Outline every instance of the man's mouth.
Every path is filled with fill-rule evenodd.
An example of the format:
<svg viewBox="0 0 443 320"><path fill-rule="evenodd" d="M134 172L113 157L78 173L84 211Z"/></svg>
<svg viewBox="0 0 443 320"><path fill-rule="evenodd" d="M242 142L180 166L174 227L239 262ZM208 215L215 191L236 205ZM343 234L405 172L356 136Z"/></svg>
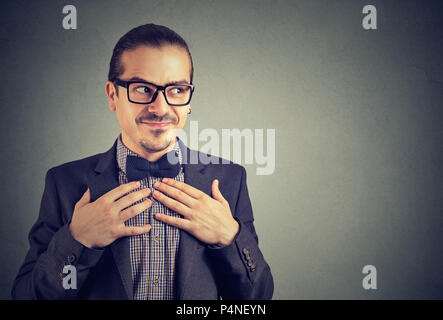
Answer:
<svg viewBox="0 0 443 320"><path fill-rule="evenodd" d="M146 125L153 128L164 128L172 124L171 122L152 122L142 121L141 124Z"/></svg>

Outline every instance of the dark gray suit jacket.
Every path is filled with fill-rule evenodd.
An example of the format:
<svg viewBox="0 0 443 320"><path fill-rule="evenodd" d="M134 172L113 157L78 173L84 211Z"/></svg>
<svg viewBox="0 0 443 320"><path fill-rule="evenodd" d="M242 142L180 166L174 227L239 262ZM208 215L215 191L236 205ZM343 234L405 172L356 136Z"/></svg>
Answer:
<svg viewBox="0 0 443 320"><path fill-rule="evenodd" d="M87 248L73 238L68 228L75 205L89 186L91 193L91 202L118 186L116 151L116 142L111 148L107 152L52 168L47 172L45 186L38 218L29 235L30 248L13 284L12 295L14 299L133 299L133 287L130 263L129 237L121 238L101 250ZM232 245L219 249L212 249L185 231L181 231L178 255L176 261L175 291L177 299L265 299L271 299L273 292L273 280L270 269L258 247L258 241L253 224L253 214L246 184L246 171L242 166L233 163L225 164L189 164L205 155L188 148L178 139L185 160L184 169L185 182L210 195L212 179L218 178L220 182L220 191L229 203L231 211L240 225L240 230ZM77 289L65 290L62 285L63 267L70 264L77 268Z"/></svg>

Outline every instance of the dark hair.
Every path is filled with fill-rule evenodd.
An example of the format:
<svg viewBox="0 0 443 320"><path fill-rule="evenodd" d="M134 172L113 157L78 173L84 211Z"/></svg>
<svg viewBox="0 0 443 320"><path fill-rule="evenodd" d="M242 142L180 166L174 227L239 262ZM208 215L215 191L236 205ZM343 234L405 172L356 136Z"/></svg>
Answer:
<svg viewBox="0 0 443 320"><path fill-rule="evenodd" d="M174 31L162 25L146 24L134 28L121 37L113 49L113 53L109 65L108 80L112 81L120 76L124 71L123 67L121 64L121 57L124 51L134 49L141 45L145 45L157 48L161 47L163 45L175 45L184 48L189 55L191 66L190 82L193 82L193 71L194 73L192 57L187 44L183 38Z"/></svg>

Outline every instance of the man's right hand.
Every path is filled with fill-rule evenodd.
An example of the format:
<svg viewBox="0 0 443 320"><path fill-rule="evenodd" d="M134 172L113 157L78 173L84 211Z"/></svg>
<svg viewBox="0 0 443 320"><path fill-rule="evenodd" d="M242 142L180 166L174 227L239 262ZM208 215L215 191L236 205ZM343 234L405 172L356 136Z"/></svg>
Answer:
<svg viewBox="0 0 443 320"><path fill-rule="evenodd" d="M152 200L146 199L142 202L130 207L128 207L134 203L150 195L150 189L146 188L138 191L126 194L140 186L140 182L132 182L122 185L106 193L95 201L91 203L91 196L89 187L75 206L72 220L69 227L72 236L80 243L89 248L100 248L108 245L120 237L144 234L149 232L151 228L149 224L142 226L126 226L124 222L146 210L152 205Z"/></svg>

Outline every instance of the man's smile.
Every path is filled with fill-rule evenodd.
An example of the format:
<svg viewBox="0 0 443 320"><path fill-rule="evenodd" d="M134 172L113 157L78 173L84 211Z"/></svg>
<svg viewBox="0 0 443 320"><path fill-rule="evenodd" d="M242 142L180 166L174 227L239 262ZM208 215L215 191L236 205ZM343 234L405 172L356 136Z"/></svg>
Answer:
<svg viewBox="0 0 443 320"><path fill-rule="evenodd" d="M143 125L145 125L149 127L156 128L164 128L169 126L173 124L170 122L153 122L141 121L143 122L139 122Z"/></svg>

